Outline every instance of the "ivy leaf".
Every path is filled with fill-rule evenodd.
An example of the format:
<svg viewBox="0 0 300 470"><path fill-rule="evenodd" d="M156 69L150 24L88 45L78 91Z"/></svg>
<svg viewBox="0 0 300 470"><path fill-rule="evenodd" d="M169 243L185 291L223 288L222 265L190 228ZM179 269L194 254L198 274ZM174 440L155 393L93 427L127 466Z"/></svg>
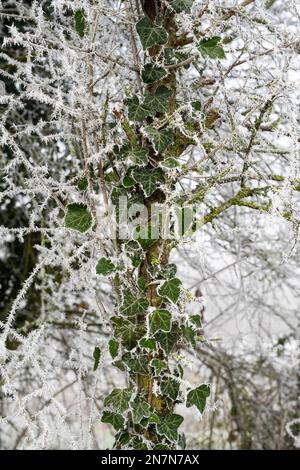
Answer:
<svg viewBox="0 0 300 470"><path fill-rule="evenodd" d="M142 44L144 50L156 44L161 45L165 44L168 40L168 35L167 31L163 28L154 24L147 16L146 16L137 23L136 28Z"/></svg>
<svg viewBox="0 0 300 470"><path fill-rule="evenodd" d="M143 67L142 74L142 79L144 83L148 84L153 83L160 80L165 77L167 73L163 68L153 64L147 64Z"/></svg>
<svg viewBox="0 0 300 470"><path fill-rule="evenodd" d="M84 9L79 9L74 12L75 27L76 31L81 38L83 38L84 34L85 26L85 14Z"/></svg>
<svg viewBox="0 0 300 470"><path fill-rule="evenodd" d="M139 226L135 227L133 233L133 237L139 244L144 251L146 251L157 239L158 238L154 238L155 233L153 225L149 224L150 225L143 226Z"/></svg>
<svg viewBox="0 0 300 470"><path fill-rule="evenodd" d="M65 227L76 230L82 233L86 232L90 228L92 224L92 217L86 206L82 204L73 203L67 206L67 213L65 217Z"/></svg>
<svg viewBox="0 0 300 470"><path fill-rule="evenodd" d="M144 418L148 418L150 415L150 411L151 409L149 404L138 396L131 402L131 405L133 421L135 424L139 424L142 419Z"/></svg>
<svg viewBox="0 0 300 470"><path fill-rule="evenodd" d="M177 380L170 380L162 381L160 385L161 390L163 394L173 400L173 401L176 400L176 399L178 395L180 386L179 382L175 381Z"/></svg>
<svg viewBox="0 0 300 470"><path fill-rule="evenodd" d="M186 407L190 407L194 405L197 407L201 414L202 412L203 414L206 405L206 401L207 399L210 395L210 386L205 384L203 384L198 387L188 392L186 403Z"/></svg>
<svg viewBox="0 0 300 470"><path fill-rule="evenodd" d="M155 375L158 376L160 375L162 370L166 370L167 369L167 365L166 362L160 359L155 358L153 359L152 360L150 364L152 368L153 367L155 371Z"/></svg>
<svg viewBox="0 0 300 470"><path fill-rule="evenodd" d="M198 46L198 48L202 55L213 59L218 58L220 59L225 58L225 54L224 49L220 46L218 44L221 40L221 38L217 36L213 36L215 37L203 39Z"/></svg>
<svg viewBox="0 0 300 470"><path fill-rule="evenodd" d="M165 416L162 422L156 425L157 431L160 435L162 435L166 437L172 442L176 442L178 439L178 428L182 423L184 418L182 416L175 414L171 414L169 415Z"/></svg>
<svg viewBox="0 0 300 470"><path fill-rule="evenodd" d="M153 95L151 92L146 94L144 102L144 106L148 111L148 115L154 116L158 113L167 113L168 109L169 100L172 94L171 90L164 86L159 86Z"/></svg>
<svg viewBox="0 0 300 470"><path fill-rule="evenodd" d="M116 341L112 339L111 339L108 344L110 354L112 358L112 359L116 359L115 358L118 354L119 347L119 343Z"/></svg>
<svg viewBox="0 0 300 470"><path fill-rule="evenodd" d="M159 130L154 128L150 126L145 126L144 131L148 138L151 142L153 146L156 153L162 153L166 148L172 144L173 144L173 134L171 130L167 129Z"/></svg>
<svg viewBox="0 0 300 470"><path fill-rule="evenodd" d="M167 157L166 159L161 162L161 165L165 167L171 169L176 168L180 165L179 164L178 160L173 157Z"/></svg>
<svg viewBox="0 0 300 470"><path fill-rule="evenodd" d="M136 297L138 296L132 294L129 289L126 289L123 296L123 303L121 307L120 308L120 312L122 315L131 316L135 316L144 313L147 309L149 305L148 300L144 297Z"/></svg>
<svg viewBox="0 0 300 470"><path fill-rule="evenodd" d="M195 315L191 315L190 320L194 325L201 328L202 324L201 320L201 316L197 314Z"/></svg>
<svg viewBox="0 0 300 470"><path fill-rule="evenodd" d="M166 298L175 304L177 303L180 294L180 290L181 282L178 278L172 278L164 283L158 290L159 295Z"/></svg>
<svg viewBox="0 0 300 470"><path fill-rule="evenodd" d="M137 374L146 375L148 375L148 363L146 357L141 355L135 357L130 354L132 353L125 353L122 357L123 362L124 362L131 371Z"/></svg>
<svg viewBox="0 0 300 470"><path fill-rule="evenodd" d="M132 447L136 450L146 450L148 449L147 444L141 439L143 438L138 437L134 437L130 442Z"/></svg>
<svg viewBox="0 0 300 470"><path fill-rule="evenodd" d="M146 196L147 197L151 196L160 184L164 182L164 176L163 171L159 168L152 169L152 170L144 168L137 168L132 171L132 176L136 182L141 185Z"/></svg>
<svg viewBox="0 0 300 470"><path fill-rule="evenodd" d="M170 354L170 353L175 345L178 341L178 331L175 327L173 328L172 328L171 332L166 333L166 332L159 331L155 336L156 341L160 344L160 347L164 350L166 354Z"/></svg>
<svg viewBox="0 0 300 470"><path fill-rule="evenodd" d="M121 337L122 344L126 349L131 350L137 345L137 341L144 336L145 330L143 325L137 325L133 323L127 321L123 318L117 317L112 317L112 322L115 326L115 332L116 336Z"/></svg>
<svg viewBox="0 0 300 470"><path fill-rule="evenodd" d="M173 0L171 3L172 8L177 12L175 13L187 12L185 13L190 13L192 5L193 5L194 1L195 0Z"/></svg>
<svg viewBox="0 0 300 470"><path fill-rule="evenodd" d="M182 328L183 336L187 342L188 343L190 343L195 349L196 347L195 336L196 334L192 327L188 326L183 326Z"/></svg>
<svg viewBox="0 0 300 470"><path fill-rule="evenodd" d="M118 431L119 430L124 428L124 418L119 414L108 411L104 411L102 415L101 422L106 423L113 425L114 429Z"/></svg>
<svg viewBox="0 0 300 470"><path fill-rule="evenodd" d="M148 116L149 112L149 111L145 106L144 104L141 104L137 96L135 96L131 98L126 100L127 107L129 120L134 121L141 122Z"/></svg>
<svg viewBox="0 0 300 470"><path fill-rule="evenodd" d="M98 262L96 266L96 273L102 275L106 276L111 274L116 271L117 268L116 267L108 258L102 257Z"/></svg>
<svg viewBox="0 0 300 470"><path fill-rule="evenodd" d="M99 347L95 347L93 354L94 361L94 365L93 370L96 371L99 365L100 360L101 356L101 351Z"/></svg>
<svg viewBox="0 0 300 470"><path fill-rule="evenodd" d="M153 312L150 317L150 330L151 330L153 334L160 330L162 331L169 332L171 328L171 321L172 315L168 310L162 309L158 309Z"/></svg>
<svg viewBox="0 0 300 470"><path fill-rule="evenodd" d="M104 406L106 407L110 407L110 406L118 413L123 413L128 409L130 400L132 395L132 390L131 388L127 388L123 389L116 388L105 398L104 402Z"/></svg>
<svg viewBox="0 0 300 470"><path fill-rule="evenodd" d="M151 338L142 338L139 342L140 347L141 347L152 350L156 350L156 343L155 339Z"/></svg>
<svg viewBox="0 0 300 470"><path fill-rule="evenodd" d="M129 151L128 152L128 156L134 165L144 165L147 163L148 159L148 155L146 150L144 149L133 149Z"/></svg>

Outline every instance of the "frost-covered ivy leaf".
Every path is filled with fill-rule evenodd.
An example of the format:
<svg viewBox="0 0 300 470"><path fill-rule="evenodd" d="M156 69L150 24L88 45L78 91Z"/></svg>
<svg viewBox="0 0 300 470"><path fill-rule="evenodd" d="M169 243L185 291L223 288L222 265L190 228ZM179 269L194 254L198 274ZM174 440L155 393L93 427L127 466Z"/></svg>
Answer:
<svg viewBox="0 0 300 470"><path fill-rule="evenodd" d="M139 244L144 251L146 251L157 239L158 235L154 239L155 233L153 226L149 224L149 225L135 227L133 233L133 237Z"/></svg>
<svg viewBox="0 0 300 470"><path fill-rule="evenodd" d="M115 388L104 400L104 405L105 407L109 407L111 406L115 412L123 414L129 407L129 403L133 392L131 388L127 388L123 389Z"/></svg>
<svg viewBox="0 0 300 470"><path fill-rule="evenodd" d="M158 376L160 375L162 370L166 370L167 369L167 365L166 362L160 359L155 358L153 359L152 360L150 364L152 368L153 367L155 371L155 375Z"/></svg>
<svg viewBox="0 0 300 470"><path fill-rule="evenodd" d="M178 160L173 157L168 157L161 162L161 166L172 169L175 168L176 168L180 165L178 161Z"/></svg>
<svg viewBox="0 0 300 470"><path fill-rule="evenodd" d="M153 146L156 153L161 153L169 146L174 143L173 142L174 138L173 133L171 130L167 129L159 130L154 128L150 126L145 126L144 131L148 138L151 142Z"/></svg>
<svg viewBox="0 0 300 470"><path fill-rule="evenodd" d="M166 298L175 304L177 303L180 293L181 285L181 281L177 278L172 278L164 283L158 290L159 295Z"/></svg>
<svg viewBox="0 0 300 470"><path fill-rule="evenodd" d="M168 379L170 380L165 380L161 382L160 387L163 394L173 400L176 400L177 397L179 392L180 384L176 380Z"/></svg>
<svg viewBox="0 0 300 470"><path fill-rule="evenodd" d="M190 320L195 326L200 327L202 326L202 324L200 315L196 314L197 315L192 315L190 316Z"/></svg>
<svg viewBox="0 0 300 470"><path fill-rule="evenodd" d="M143 440L143 439L139 437L135 437L130 441L130 445L131 445L133 449L138 450L146 450L148 449L147 445Z"/></svg>
<svg viewBox="0 0 300 470"><path fill-rule="evenodd" d="M64 221L67 228L73 229L81 232L82 233L86 232L90 228L92 224L92 217L86 206L83 204L74 203L67 206L67 213Z"/></svg>
<svg viewBox="0 0 300 470"><path fill-rule="evenodd" d="M84 37L85 23L85 14L84 9L79 9L74 12L75 27L76 31L81 38Z"/></svg>
<svg viewBox="0 0 300 470"><path fill-rule="evenodd" d="M210 395L210 386L206 384L203 384L198 387L192 390L187 394L186 407L190 407L194 405L197 407L201 414L202 412L203 414L206 405L206 401L207 399Z"/></svg>
<svg viewBox="0 0 300 470"><path fill-rule="evenodd" d="M125 318L118 317L114 316L111 320L115 327L115 332L116 336L121 338L121 342L124 347L128 350L133 349L137 344L138 340L142 338L146 334L145 328L143 324L136 324L126 320Z"/></svg>
<svg viewBox="0 0 300 470"><path fill-rule="evenodd" d="M117 431L124 428L124 420L123 416L117 413L112 412L108 411L104 411L102 415L101 422L111 424L114 428Z"/></svg>
<svg viewBox="0 0 300 470"><path fill-rule="evenodd" d="M95 347L93 354L94 361L94 365L93 370L96 371L99 365L100 360L101 356L101 351L99 347Z"/></svg>
<svg viewBox="0 0 300 470"><path fill-rule="evenodd" d="M171 323L172 313L165 309L158 309L153 312L150 317L150 329L152 333L155 333L160 330L162 331L169 332L171 328Z"/></svg>
<svg viewBox="0 0 300 470"><path fill-rule="evenodd" d="M159 332L155 334L155 338L158 343L159 343L160 347L164 350L166 354L169 354L172 350L175 345L178 341L178 331L176 327L172 328L171 332L166 333L166 332L159 331Z"/></svg>
<svg viewBox="0 0 300 470"><path fill-rule="evenodd" d="M198 46L199 51L201 52L203 56L206 56L213 59L218 58L220 59L225 58L225 54L224 49L220 46L217 44L221 41L221 37L215 36L211 38L206 38L202 40Z"/></svg>
<svg viewBox="0 0 300 470"><path fill-rule="evenodd" d="M176 12L176 13L187 12L185 13L190 13L192 5L193 5L194 1L195 0L172 0L171 5Z"/></svg>
<svg viewBox="0 0 300 470"><path fill-rule="evenodd" d="M190 343L195 349L196 347L195 336L196 334L192 327L188 326L183 326L182 328L183 336L187 342L188 343Z"/></svg>
<svg viewBox="0 0 300 470"><path fill-rule="evenodd" d="M126 174L123 179L122 184L126 190L132 189L135 185L136 183L133 179L129 174Z"/></svg>
<svg viewBox="0 0 300 470"><path fill-rule="evenodd" d="M157 432L161 435L166 437L172 442L176 442L178 439L178 429L179 427L182 423L184 418L182 416L175 414L171 414L166 416L165 416L161 423L157 424L156 426Z"/></svg>
<svg viewBox="0 0 300 470"><path fill-rule="evenodd" d="M131 438L131 435L126 431L122 432L120 432L115 435L115 441L118 446L126 446L129 442Z"/></svg>
<svg viewBox="0 0 300 470"><path fill-rule="evenodd" d="M151 406L143 399L138 396L131 402L130 406L131 405L133 421L135 424L139 424L140 422L143 418L148 418L150 415Z"/></svg>
<svg viewBox="0 0 300 470"><path fill-rule="evenodd" d="M135 96L131 98L126 100L127 107L129 120L134 121L141 122L148 116L149 112L149 111L145 106L144 104L140 102L137 96Z"/></svg>
<svg viewBox="0 0 300 470"><path fill-rule="evenodd" d="M123 302L120 308L120 312L122 315L131 316L135 316L144 313L147 309L149 305L148 301L146 297L139 297L135 295L134 296L128 288L124 292L123 298Z"/></svg>
<svg viewBox="0 0 300 470"><path fill-rule="evenodd" d="M139 342L140 347L141 347L152 350L156 350L156 343L155 339L151 338L142 338Z"/></svg>
<svg viewBox="0 0 300 470"><path fill-rule="evenodd" d="M142 74L142 79L144 83L148 84L153 83L160 80L166 76L167 74L166 70L163 69L163 68L156 65L151 64L147 64L143 67Z"/></svg>
<svg viewBox="0 0 300 470"><path fill-rule="evenodd" d="M122 357L123 361L132 372L143 375L148 375L149 371L148 370L148 362L146 356L138 355L140 356L134 356L130 353L125 353Z"/></svg>
<svg viewBox="0 0 300 470"><path fill-rule="evenodd" d="M164 28L159 26L155 24L146 16L137 23L136 28L142 44L143 48L146 49L156 44L161 45L165 44L168 40L168 33Z"/></svg>
<svg viewBox="0 0 300 470"><path fill-rule="evenodd" d="M116 341L112 339L111 339L108 344L110 354L112 358L112 359L116 359L115 358L118 354L119 347L119 343Z"/></svg>
<svg viewBox="0 0 300 470"><path fill-rule="evenodd" d="M171 90L165 86L161 86L153 93L147 93L145 97L144 103L144 107L148 109L148 115L154 116L158 113L166 113L168 110L168 106L170 98L172 94Z"/></svg>
<svg viewBox="0 0 300 470"><path fill-rule="evenodd" d="M143 165L147 164L148 160L148 154L146 150L144 149L130 149L127 154L133 164L138 165Z"/></svg>
<svg viewBox="0 0 300 470"><path fill-rule="evenodd" d="M159 168L152 169L152 170L144 168L136 168L132 171L132 175L135 181L141 185L146 196L147 197L151 196L160 184L164 183L165 180L163 171Z"/></svg>
<svg viewBox="0 0 300 470"><path fill-rule="evenodd" d="M98 262L96 266L96 273L102 275L106 276L111 274L116 271L117 268L108 258L102 257Z"/></svg>

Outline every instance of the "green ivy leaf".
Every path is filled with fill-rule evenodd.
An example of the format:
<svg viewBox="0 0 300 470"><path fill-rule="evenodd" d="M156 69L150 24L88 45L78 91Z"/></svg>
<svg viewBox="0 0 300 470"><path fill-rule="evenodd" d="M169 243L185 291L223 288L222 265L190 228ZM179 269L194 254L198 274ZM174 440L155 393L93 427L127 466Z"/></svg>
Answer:
<svg viewBox="0 0 300 470"><path fill-rule="evenodd" d="M107 276L115 272L117 268L108 258L102 257L98 262L96 266L96 273L102 275Z"/></svg>
<svg viewBox="0 0 300 470"><path fill-rule="evenodd" d="M164 417L164 418L162 422L156 425L157 431L160 435L164 436L172 442L177 442L178 438L178 429L180 425L181 425L183 421L183 417L179 415L175 414L171 414Z"/></svg>
<svg viewBox="0 0 300 470"><path fill-rule="evenodd" d="M170 354L173 348L178 341L178 331L176 327L175 327L170 330L172 331L168 333L160 331L155 335L155 340L159 343L160 347L164 350L166 354Z"/></svg>
<svg viewBox="0 0 300 470"><path fill-rule="evenodd" d="M146 150L144 149L131 149L127 154L133 164L138 165L143 165L147 164L148 160L148 154Z"/></svg>
<svg viewBox="0 0 300 470"><path fill-rule="evenodd" d="M194 2L194 0L173 0L171 3L171 5L176 12L176 13L187 12L185 13L189 13L191 12L191 8Z"/></svg>
<svg viewBox="0 0 300 470"><path fill-rule="evenodd" d="M129 403L132 395L132 390L131 388L127 388L123 389L116 388L106 397L104 401L104 405L105 407L109 407L111 406L115 412L123 414L129 407Z"/></svg>
<svg viewBox="0 0 300 470"><path fill-rule="evenodd" d="M129 174L126 174L123 179L122 184L126 190L131 189L135 186L136 182L133 180Z"/></svg>
<svg viewBox="0 0 300 470"><path fill-rule="evenodd" d="M165 332L169 332L171 328L171 321L172 315L168 310L162 309L158 309L153 312L150 317L150 329L152 333L155 333L160 330Z"/></svg>
<svg viewBox="0 0 300 470"><path fill-rule="evenodd" d="M119 343L116 341L112 339L111 339L108 344L110 354L112 358L112 359L116 359L115 358L118 354L119 347Z"/></svg>
<svg viewBox="0 0 300 470"><path fill-rule="evenodd" d="M82 233L86 232L90 228L92 224L92 217L86 206L82 204L73 203L67 206L67 213L65 217L65 227L76 230Z"/></svg>
<svg viewBox="0 0 300 470"><path fill-rule="evenodd" d="M166 148L172 144L173 144L174 137L172 131L168 129L159 130L154 128L150 126L145 126L144 131L148 138L152 144L156 153L162 153Z"/></svg>
<svg viewBox="0 0 300 470"><path fill-rule="evenodd" d="M201 53L204 57L206 56L213 59L218 58L220 59L225 58L225 54L224 49L220 46L218 44L221 40L221 38L217 36L213 36L215 37L203 39L198 46L198 48Z"/></svg>
<svg viewBox="0 0 300 470"><path fill-rule="evenodd" d="M159 295L166 298L175 304L177 303L180 294L180 290L181 282L178 278L174 278L165 282L158 290Z"/></svg>
<svg viewBox="0 0 300 470"><path fill-rule="evenodd" d="M135 97L126 100L127 107L129 120L134 121L141 122L148 116L149 112L149 111L145 106L144 104L141 104L137 96L133 96Z"/></svg>
<svg viewBox="0 0 300 470"><path fill-rule="evenodd" d="M190 321L196 326L200 328L201 328L202 324L201 320L201 316L197 314L195 315L191 315L190 317Z"/></svg>
<svg viewBox="0 0 300 470"><path fill-rule="evenodd" d="M141 439L143 438L135 437L131 440L131 442L130 443L133 448L133 449L138 450L146 450L148 449L147 444Z"/></svg>
<svg viewBox="0 0 300 470"><path fill-rule="evenodd" d="M143 325L137 325L133 323L127 321L123 318L117 317L112 317L112 322L115 326L115 333L117 337L121 337L122 344L126 349L130 350L134 348L137 344L138 340L142 338L145 334L145 330Z"/></svg>
<svg viewBox="0 0 300 470"><path fill-rule="evenodd" d="M155 242L157 238L152 238L152 234L153 226L149 224L148 226L139 226L135 227L133 233L133 237L139 244L144 251L145 251Z"/></svg>
<svg viewBox="0 0 300 470"><path fill-rule="evenodd" d="M131 353L125 353L122 357L123 362L125 363L130 370L131 371L137 374L146 375L148 375L148 364L146 356L138 355L140 356L132 356Z"/></svg>
<svg viewBox="0 0 300 470"><path fill-rule="evenodd" d="M136 28L142 44L144 50L157 44L161 45L165 44L168 40L168 35L167 31L163 28L154 24L147 16L146 16L137 23Z"/></svg>
<svg viewBox="0 0 300 470"><path fill-rule="evenodd" d="M144 83L148 84L153 83L160 80L165 77L167 73L163 68L156 65L152 64L149 63L144 66L142 72L142 79Z"/></svg>
<svg viewBox="0 0 300 470"><path fill-rule="evenodd" d="M180 384L175 380L171 380L173 379L170 380L162 381L160 385L161 390L163 394L164 395L168 397L174 401L177 397L179 392Z"/></svg>
<svg viewBox="0 0 300 470"><path fill-rule="evenodd" d="M124 418L119 414L108 411L104 411L102 415L101 422L111 424L114 428L117 431L124 428Z"/></svg>
<svg viewBox="0 0 300 470"><path fill-rule="evenodd" d="M129 289L124 290L123 299L123 303L121 307L120 308L120 312L122 315L131 316L135 316L144 313L147 309L149 305L148 300L144 297L138 297L135 295L133 295Z"/></svg>
<svg viewBox="0 0 300 470"><path fill-rule="evenodd" d="M84 36L85 24L85 14L84 9L79 9L74 12L75 28L76 31L81 38L85 37Z"/></svg>
<svg viewBox="0 0 300 470"><path fill-rule="evenodd" d="M151 406L144 400L138 396L131 402L131 405L133 421L135 424L139 424L140 422L143 418L148 418L150 415Z"/></svg>
<svg viewBox="0 0 300 470"><path fill-rule="evenodd" d="M152 350L156 350L156 343L155 339L151 338L142 338L139 342L140 347L141 347Z"/></svg>
<svg viewBox="0 0 300 470"><path fill-rule="evenodd" d="M192 327L188 326L183 326L182 329L184 339L189 343L195 348L196 348L196 344L195 337L196 334Z"/></svg>
<svg viewBox="0 0 300 470"><path fill-rule="evenodd" d="M166 113L168 110L169 101L172 94L171 90L165 86L161 86L153 93L147 93L145 97L144 103L144 107L148 109L148 115L154 116L158 113Z"/></svg>
<svg viewBox="0 0 300 470"><path fill-rule="evenodd" d="M163 166L170 169L176 168L180 165L178 161L178 160L173 157L168 157L162 161L161 164Z"/></svg>
<svg viewBox="0 0 300 470"><path fill-rule="evenodd" d="M132 175L135 181L141 185L146 196L147 197L151 196L160 184L164 183L164 175L162 170L158 168L152 169L152 170L144 168L137 168L132 171Z"/></svg>
<svg viewBox="0 0 300 470"><path fill-rule="evenodd" d="M190 407L194 405L197 407L201 414L202 413L203 413L205 409L206 403L207 398L210 396L210 386L206 384L203 384L198 387L188 392L186 403L186 407Z"/></svg>
<svg viewBox="0 0 300 470"><path fill-rule="evenodd" d="M167 365L166 362L160 359L155 358L151 360L150 366L154 368L156 377L157 376L160 376L161 372L162 371L167 369Z"/></svg>
<svg viewBox="0 0 300 470"><path fill-rule="evenodd" d="M101 351L99 347L95 347L93 354L94 361L94 365L93 370L96 371L99 365L100 360L101 356Z"/></svg>

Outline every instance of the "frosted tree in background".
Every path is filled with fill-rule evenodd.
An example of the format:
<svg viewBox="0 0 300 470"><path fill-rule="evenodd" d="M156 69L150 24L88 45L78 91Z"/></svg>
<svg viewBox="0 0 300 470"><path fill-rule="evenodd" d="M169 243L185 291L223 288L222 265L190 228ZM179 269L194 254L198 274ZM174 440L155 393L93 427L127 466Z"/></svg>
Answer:
<svg viewBox="0 0 300 470"><path fill-rule="evenodd" d="M187 436L187 447L283 448L299 442L299 282L298 244L300 179L299 174L299 6L296 1L267 0L223 1L172 0L128 1L1 1L2 36L1 63L1 267L0 359L3 448L94 448L101 445L96 427L101 422L115 428L114 447L120 449L185 449L184 419L207 423L197 439ZM218 343L223 329L219 321L236 331L234 341ZM222 431L222 413L232 418ZM251 342L242 329L251 324ZM275 427L277 439L266 434Z"/></svg>

